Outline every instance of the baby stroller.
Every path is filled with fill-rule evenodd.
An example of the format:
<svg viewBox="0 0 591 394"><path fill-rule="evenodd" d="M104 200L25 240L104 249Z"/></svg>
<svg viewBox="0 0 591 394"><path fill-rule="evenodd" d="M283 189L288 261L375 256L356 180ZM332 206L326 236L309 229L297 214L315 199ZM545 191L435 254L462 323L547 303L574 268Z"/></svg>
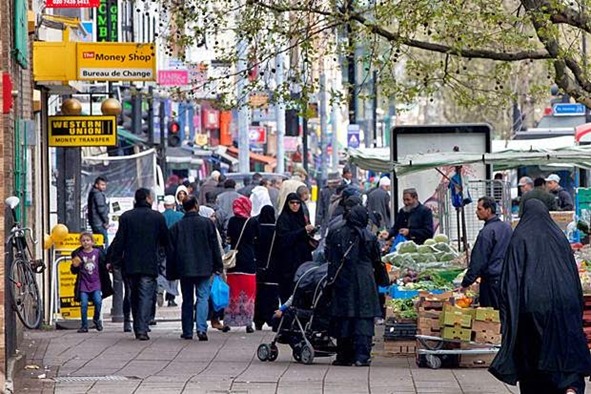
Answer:
<svg viewBox="0 0 591 394"><path fill-rule="evenodd" d="M277 342L291 346L293 358L297 361L306 364L311 364L315 357L330 357L336 353L336 346L328 334L330 318L328 312L328 300L324 291L327 283L327 274L328 264L319 264L315 262L308 262L301 265L298 269L295 276L295 289L291 297L292 303L284 312L277 327L275 337L271 343L262 343L257 350L257 357L262 361L275 361L278 356Z"/></svg>

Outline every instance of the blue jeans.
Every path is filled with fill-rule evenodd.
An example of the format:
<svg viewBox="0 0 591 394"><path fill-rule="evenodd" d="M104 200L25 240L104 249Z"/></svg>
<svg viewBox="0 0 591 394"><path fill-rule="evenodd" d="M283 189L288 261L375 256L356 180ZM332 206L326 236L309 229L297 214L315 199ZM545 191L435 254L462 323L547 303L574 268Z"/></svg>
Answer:
<svg viewBox="0 0 591 394"><path fill-rule="evenodd" d="M193 324L196 320L196 330L199 332L207 332L207 321L209 309L209 301L211 282L211 277L186 277L180 279L182 298L181 314L183 335L188 336L192 336L193 330ZM195 306L194 302L195 296L197 300Z"/></svg>
<svg viewBox="0 0 591 394"><path fill-rule="evenodd" d="M88 307L89 299L93 301L94 305L94 314L93 321L97 322L100 321L102 301L102 294L100 290L98 290L91 292L80 292L81 306L81 327L88 328L87 316L88 312Z"/></svg>
<svg viewBox="0 0 591 394"><path fill-rule="evenodd" d="M109 245L108 234L107 229L101 226L102 227L94 227L93 225L92 230L92 232L95 234L102 234L103 236L103 247L105 251L107 250Z"/></svg>
<svg viewBox="0 0 591 394"><path fill-rule="evenodd" d="M155 292L156 292L156 278L148 276L136 275L132 275L128 277L130 289L130 301L133 320L133 327L135 335L147 334L148 330L148 326L151 316L152 304Z"/></svg>

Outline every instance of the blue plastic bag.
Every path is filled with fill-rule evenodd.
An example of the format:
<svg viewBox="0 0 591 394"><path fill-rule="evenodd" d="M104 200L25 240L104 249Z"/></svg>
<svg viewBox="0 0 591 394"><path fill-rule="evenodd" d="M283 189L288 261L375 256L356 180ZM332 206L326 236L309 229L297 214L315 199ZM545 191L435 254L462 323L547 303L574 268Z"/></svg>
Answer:
<svg viewBox="0 0 591 394"><path fill-rule="evenodd" d="M215 311L219 311L229 306L229 287L219 275L215 275L212 284L210 292L211 299L212 301L212 305Z"/></svg>
<svg viewBox="0 0 591 394"><path fill-rule="evenodd" d="M392 245L390 249L390 253L396 251L396 246L400 243L407 241L407 238L401 234L398 234L394 239L392 243Z"/></svg>

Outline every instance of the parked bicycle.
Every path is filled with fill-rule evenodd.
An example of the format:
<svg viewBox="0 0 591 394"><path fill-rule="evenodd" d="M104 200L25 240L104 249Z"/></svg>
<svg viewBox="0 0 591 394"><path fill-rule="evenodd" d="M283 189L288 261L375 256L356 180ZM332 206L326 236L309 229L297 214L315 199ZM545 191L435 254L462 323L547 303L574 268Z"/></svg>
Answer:
<svg viewBox="0 0 591 394"><path fill-rule="evenodd" d="M21 201L18 197L12 196L5 200L6 205L11 209L14 221L14 223L6 242L7 252L10 252L9 247L12 248L13 258L9 274L10 290L12 305L22 323L28 328L33 329L40 327L42 317L42 300L35 276L35 274L41 274L45 269L45 263L40 259L34 259L28 242L33 242L32 228L25 228L17 221L15 209Z"/></svg>

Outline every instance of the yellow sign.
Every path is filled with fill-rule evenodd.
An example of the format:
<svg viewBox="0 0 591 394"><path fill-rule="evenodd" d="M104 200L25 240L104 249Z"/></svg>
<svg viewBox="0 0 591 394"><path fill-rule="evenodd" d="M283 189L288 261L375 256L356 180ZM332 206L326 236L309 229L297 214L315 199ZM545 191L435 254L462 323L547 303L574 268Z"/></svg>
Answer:
<svg viewBox="0 0 591 394"><path fill-rule="evenodd" d="M117 124L115 116L51 116L49 119L49 146L58 147L77 147L100 146L117 146Z"/></svg>
<svg viewBox="0 0 591 394"><path fill-rule="evenodd" d="M69 233L68 235L62 242L56 243L54 245L55 250L61 252L71 252L81 246L80 241L80 233ZM103 246L103 234L93 234L94 244L97 246Z"/></svg>
<svg viewBox="0 0 591 394"><path fill-rule="evenodd" d="M60 263L58 267L59 295L59 311L63 318L68 319L81 319L80 302L74 300L74 295L76 275L71 273L70 269L71 263L69 259ZM94 307L92 301L89 300L89 304L87 316L93 317L94 313Z"/></svg>
<svg viewBox="0 0 591 394"><path fill-rule="evenodd" d="M208 144L208 138L207 134L196 134L195 137L195 143L199 146L204 146Z"/></svg>
<svg viewBox="0 0 591 394"><path fill-rule="evenodd" d="M78 42L76 51L78 76L77 80L108 81L156 81L156 57L154 44L122 43L86 43Z"/></svg>

